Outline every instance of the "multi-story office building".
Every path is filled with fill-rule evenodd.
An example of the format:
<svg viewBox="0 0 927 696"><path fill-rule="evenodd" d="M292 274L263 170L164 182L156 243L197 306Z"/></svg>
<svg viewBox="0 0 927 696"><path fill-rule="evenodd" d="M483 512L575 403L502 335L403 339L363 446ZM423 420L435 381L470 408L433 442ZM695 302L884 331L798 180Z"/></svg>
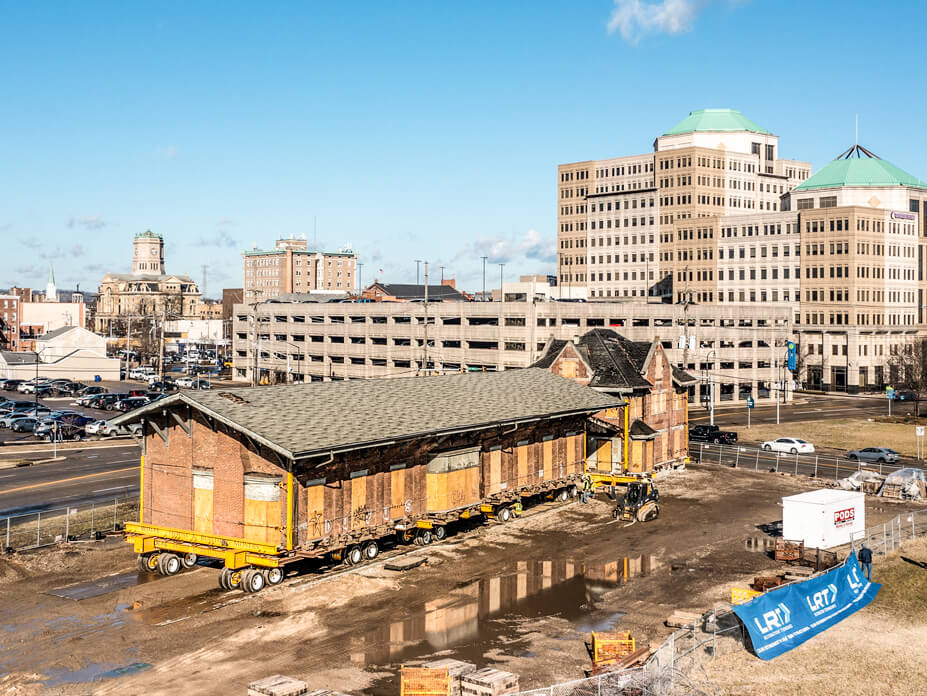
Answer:
<svg viewBox="0 0 927 696"><path fill-rule="evenodd" d="M801 358L797 379L810 388L854 391L877 388L898 377L889 373L888 359L897 346L924 334L927 327L924 264L927 259L927 221L923 221L927 184L856 145L810 177L809 163L778 158L778 137L732 110L696 111L654 142L652 190L642 190L618 163L636 158L578 163L560 167L560 281L587 289L590 298L657 296L666 302L714 306L763 305L790 309ZM589 194L572 185L579 169L589 172ZM585 223L571 220L564 200L587 215ZM587 250L585 263L568 257L573 249ZM651 234L651 210L658 232Z"/></svg>
<svg viewBox="0 0 927 696"><path fill-rule="evenodd" d="M518 302L461 302L329 303L292 298L236 306L233 324L233 378L240 381L269 382L404 376L424 371L501 370L526 367L539 359L550 339L569 340L594 328L610 328L633 341L659 341L672 361L704 380L689 392L693 402L707 392L708 379L715 383L715 399L720 402L775 399L777 383L783 398L791 398L791 386L781 365L791 331L791 310L786 307L678 305L640 302L566 302L532 299Z"/></svg>
<svg viewBox="0 0 927 696"><path fill-rule="evenodd" d="M338 252L309 251L306 238L279 238L272 250L254 249L243 253L243 283L244 299L246 303L254 302L288 293L324 292L329 291L344 293L354 289L357 255L352 249L343 249Z"/></svg>
<svg viewBox="0 0 927 696"><path fill-rule="evenodd" d="M810 163L780 159L778 137L733 110L717 109L694 112L654 141L653 152L641 155L568 164L558 167L558 272L565 296L614 297L660 297L667 301L679 301L683 295L695 302L714 302L717 296L716 228L702 218L779 212L781 196L810 175Z"/></svg>

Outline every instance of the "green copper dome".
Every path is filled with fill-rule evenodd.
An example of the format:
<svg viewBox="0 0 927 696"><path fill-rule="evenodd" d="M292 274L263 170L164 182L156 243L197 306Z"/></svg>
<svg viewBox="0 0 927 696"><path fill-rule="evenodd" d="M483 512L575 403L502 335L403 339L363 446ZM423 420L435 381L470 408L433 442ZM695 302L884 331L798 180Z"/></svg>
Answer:
<svg viewBox="0 0 927 696"><path fill-rule="evenodd" d="M927 188L927 183L913 176L884 160L876 158L855 158L835 159L795 188L796 192L825 188L903 186Z"/></svg>
<svg viewBox="0 0 927 696"><path fill-rule="evenodd" d="M729 132L746 131L766 135L772 134L768 131L744 116L738 110L726 109L705 109L692 112L663 135L668 136L700 131L709 132Z"/></svg>

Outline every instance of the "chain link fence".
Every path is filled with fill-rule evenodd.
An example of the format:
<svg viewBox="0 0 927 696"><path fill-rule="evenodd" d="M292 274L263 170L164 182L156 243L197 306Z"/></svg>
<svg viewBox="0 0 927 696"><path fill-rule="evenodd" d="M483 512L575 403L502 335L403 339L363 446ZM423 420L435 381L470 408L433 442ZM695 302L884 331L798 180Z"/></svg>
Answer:
<svg viewBox="0 0 927 696"><path fill-rule="evenodd" d="M69 541L95 538L100 534L120 530L127 521L138 520L138 497L122 497L103 502L84 503L40 512L0 517L0 533L4 539L4 548L9 551L27 550Z"/></svg>
<svg viewBox="0 0 927 696"><path fill-rule="evenodd" d="M745 446L701 443L696 447L690 447L690 457L699 462L737 468L807 476L824 480L837 481L865 468L886 475L904 468L918 468L905 463L868 462L853 460L833 454L825 453L804 454L787 452L783 453Z"/></svg>

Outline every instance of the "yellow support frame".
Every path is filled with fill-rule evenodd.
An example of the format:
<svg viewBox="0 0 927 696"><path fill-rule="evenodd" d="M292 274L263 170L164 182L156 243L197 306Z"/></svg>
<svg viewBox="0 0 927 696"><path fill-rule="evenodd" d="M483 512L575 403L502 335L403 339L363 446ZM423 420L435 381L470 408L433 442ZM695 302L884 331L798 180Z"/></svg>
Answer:
<svg viewBox="0 0 927 696"><path fill-rule="evenodd" d="M253 542L236 538L202 534L189 531L131 522L126 524L126 540L133 544L134 551L140 554L161 551L169 551L181 553L192 553L222 560L227 567L235 569L251 565L266 567L278 567L283 554L277 546Z"/></svg>

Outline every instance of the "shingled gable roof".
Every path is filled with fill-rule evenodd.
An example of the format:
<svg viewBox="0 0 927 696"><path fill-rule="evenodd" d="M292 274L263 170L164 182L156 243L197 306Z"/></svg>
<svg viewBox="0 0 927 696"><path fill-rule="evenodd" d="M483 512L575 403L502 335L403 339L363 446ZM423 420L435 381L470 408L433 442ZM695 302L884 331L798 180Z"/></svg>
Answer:
<svg viewBox="0 0 927 696"><path fill-rule="evenodd" d="M341 381L178 393L113 419L114 424L134 422L185 404L244 434L292 460L424 437L477 430L537 420L587 414L619 405L621 401L543 370L529 368L499 372L471 373L443 376Z"/></svg>
<svg viewBox="0 0 927 696"><path fill-rule="evenodd" d="M610 329L594 329L579 337L574 347L581 358L588 366L593 376L588 386L593 388L623 392L638 390L648 390L653 386L643 376L656 349L656 343L632 341ZM531 366L549 369L569 342L564 340L554 339L548 342L544 355ZM673 367L673 380L678 384L684 385L695 382L695 379L682 370Z"/></svg>
<svg viewBox="0 0 927 696"><path fill-rule="evenodd" d="M425 289L425 285L407 284L397 284L375 283L370 287L379 287L386 295L402 299L424 299ZM436 285L428 284L428 293L429 299L444 300L466 301L467 297L451 286L445 285Z"/></svg>

